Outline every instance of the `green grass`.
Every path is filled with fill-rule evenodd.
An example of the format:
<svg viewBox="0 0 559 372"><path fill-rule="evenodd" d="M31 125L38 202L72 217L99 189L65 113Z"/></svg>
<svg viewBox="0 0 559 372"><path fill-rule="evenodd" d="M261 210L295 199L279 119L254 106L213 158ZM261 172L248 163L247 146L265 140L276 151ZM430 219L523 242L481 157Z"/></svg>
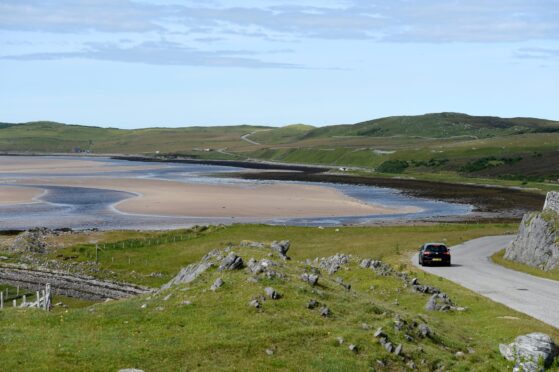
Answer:
<svg viewBox="0 0 559 372"><path fill-rule="evenodd" d="M242 148L249 145L239 138L244 134L267 127L242 125L238 126L220 127L157 128L152 128L129 130L72 125L49 122L34 122L4 127L0 127L0 151L61 152L73 152L76 147L96 153L143 153L191 151L208 148L215 150L235 146Z"/></svg>
<svg viewBox="0 0 559 372"><path fill-rule="evenodd" d="M108 278L151 286L159 286L171 279L182 267L198 260L211 249L225 247L231 244L237 244L244 239L269 242L275 240L290 239L298 248L292 252L293 258L299 260L334 254L338 252L372 257L376 259L393 258L396 250L402 254L413 251L424 241L442 241L453 244L486 235L509 233L516 231L517 226L509 224L487 225L465 224L441 224L441 225L409 227L350 227L336 229L332 228L321 229L301 227L279 227L264 225L239 225L216 227L200 232L190 232L186 231L146 234L145 238L137 232L133 238L128 239L125 232L115 232L105 238L111 242L98 255L100 272L109 271L113 273ZM73 244L57 250L49 255L48 259L66 259L68 263L90 261L95 261L95 244L74 242ZM149 276L155 272L162 273L161 277ZM89 236L88 240L97 240L104 239ZM172 242L175 234L185 240L176 239ZM147 245L146 240L152 241Z"/></svg>
<svg viewBox="0 0 559 372"><path fill-rule="evenodd" d="M8 309L0 313L0 350L3 356L2 368L8 370L111 370L134 367L148 371L236 369L333 370L360 370L378 367L376 360L383 360L389 370L403 370L404 362L385 351L371 334L381 325L394 343L404 343L404 352L423 370L432 370L442 366L447 370L500 371L510 367L499 354L497 344L510 341L520 334L536 331L546 332L559 340L559 331L471 292L450 282L418 271L409 264L409 256L423 241L438 240L453 244L483 235L507 233L517 228L511 225L446 225L395 227L358 227L329 229L237 225L214 230L177 244L165 244L136 252L139 257L152 257L149 268L139 264L134 270L147 272L154 269L176 272L180 266L197 260L210 249L236 244L245 239L263 241L291 239L292 247L289 253L292 259L277 269L287 275L287 280L264 279L257 283L248 282L245 271L221 273L212 269L190 285L175 287L163 293L48 314L41 311ZM404 270L413 272L422 283L438 286L450 295L457 304L469 308L463 313L427 313L422 309L429 296L414 293L403 287L401 281L393 277L379 277L370 270L359 269L357 256L349 266L331 277L324 273L317 288L312 289L297 278L305 269L304 259L331 255L337 252L383 259ZM412 326L407 332L415 335L415 342L405 341L403 334L393 330L393 318L397 314L408 322L427 323L436 334L431 340L418 338ZM246 304L253 296L261 294L265 286L272 286L285 296L277 301L265 301L260 311ZM332 310L332 318L322 318L316 310L308 310L305 305L313 297ZM267 250L248 248L233 248L244 258L268 258ZM207 290L219 275L226 283L216 293ZM353 285L349 293L335 282L336 276ZM346 348L349 343L358 344L360 351L355 355ZM105 237L114 242L116 237L126 238L126 232ZM126 257L128 249L116 250L110 253ZM344 346L337 345L337 336L345 338ZM453 355L458 351L467 352L462 359ZM362 330L361 323L367 323L372 330ZM275 350L271 357L264 352L267 348ZM193 303L189 306L180 305L185 299ZM469 347L476 351L472 355L466 351ZM134 233L134 240L142 234Z"/></svg>
<svg viewBox="0 0 559 372"><path fill-rule="evenodd" d="M557 122L530 118L523 118L507 119L495 117L487 117L473 116L457 113L439 113L414 116L398 116L382 118L351 125L341 125L318 128L305 134L304 138L340 136L367 136L380 137L399 136L445 138L462 136L476 138L486 138L498 135L507 135L546 130L552 131L558 129L559 125Z"/></svg>
<svg viewBox="0 0 559 372"><path fill-rule="evenodd" d="M250 139L259 143L268 145L272 144L289 143L312 130L316 128L310 125L300 124L292 124L294 125L289 125L269 130L265 130L259 131L251 135Z"/></svg>
<svg viewBox="0 0 559 372"><path fill-rule="evenodd" d="M507 268L543 278L555 280L559 281L559 269L549 271L545 271L532 266L509 260L504 258L505 250L501 250L493 255L491 258L493 262Z"/></svg>

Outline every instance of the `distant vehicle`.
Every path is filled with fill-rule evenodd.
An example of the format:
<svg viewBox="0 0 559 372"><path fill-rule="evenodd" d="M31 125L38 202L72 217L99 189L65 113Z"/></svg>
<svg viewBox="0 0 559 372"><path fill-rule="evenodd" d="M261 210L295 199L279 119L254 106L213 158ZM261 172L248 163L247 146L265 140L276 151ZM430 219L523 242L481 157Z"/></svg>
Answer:
<svg viewBox="0 0 559 372"><path fill-rule="evenodd" d="M424 243L419 250L419 265L424 266L431 264L438 264L447 266L451 266L451 256L450 251L446 245L441 243Z"/></svg>

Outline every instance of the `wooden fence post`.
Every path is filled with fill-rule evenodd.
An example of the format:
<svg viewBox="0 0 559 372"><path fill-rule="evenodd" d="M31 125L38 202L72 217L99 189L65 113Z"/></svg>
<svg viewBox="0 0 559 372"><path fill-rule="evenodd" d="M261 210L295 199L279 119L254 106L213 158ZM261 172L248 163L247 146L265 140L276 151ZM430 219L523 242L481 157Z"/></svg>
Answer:
<svg viewBox="0 0 559 372"><path fill-rule="evenodd" d="M44 305L44 310L49 311L50 311L51 303L51 287L50 283L47 283L46 286L45 290Z"/></svg>

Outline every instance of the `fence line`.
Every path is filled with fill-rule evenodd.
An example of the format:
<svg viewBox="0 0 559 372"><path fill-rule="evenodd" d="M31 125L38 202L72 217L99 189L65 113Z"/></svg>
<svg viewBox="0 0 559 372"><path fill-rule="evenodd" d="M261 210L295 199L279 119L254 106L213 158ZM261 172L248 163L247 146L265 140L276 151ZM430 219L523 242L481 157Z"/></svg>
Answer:
<svg viewBox="0 0 559 372"><path fill-rule="evenodd" d="M17 297L12 300L12 306L15 308L37 308L42 309L46 311L50 311L52 304L52 296L51 283L46 283L45 288L39 291L36 291L35 297L35 301L29 302L27 300L27 295L25 294L22 296L22 300L20 304L17 303L18 298ZM0 309L3 309L5 300L4 297L4 291L0 291ZM17 287L17 295L19 298L19 287ZM8 294L6 294L6 301L8 298ZM5 293L9 293L7 288Z"/></svg>

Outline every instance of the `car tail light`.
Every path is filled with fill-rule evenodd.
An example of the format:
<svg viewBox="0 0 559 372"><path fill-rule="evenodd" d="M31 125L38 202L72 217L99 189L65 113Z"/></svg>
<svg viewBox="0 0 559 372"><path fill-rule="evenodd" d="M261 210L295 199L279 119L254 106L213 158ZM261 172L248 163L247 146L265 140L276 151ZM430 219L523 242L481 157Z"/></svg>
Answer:
<svg viewBox="0 0 559 372"><path fill-rule="evenodd" d="M426 251L425 250L424 255L429 255L432 253L430 251Z"/></svg>
<svg viewBox="0 0 559 372"><path fill-rule="evenodd" d="M443 254L448 255L450 255L450 252L446 251L447 252L443 252Z"/></svg>

